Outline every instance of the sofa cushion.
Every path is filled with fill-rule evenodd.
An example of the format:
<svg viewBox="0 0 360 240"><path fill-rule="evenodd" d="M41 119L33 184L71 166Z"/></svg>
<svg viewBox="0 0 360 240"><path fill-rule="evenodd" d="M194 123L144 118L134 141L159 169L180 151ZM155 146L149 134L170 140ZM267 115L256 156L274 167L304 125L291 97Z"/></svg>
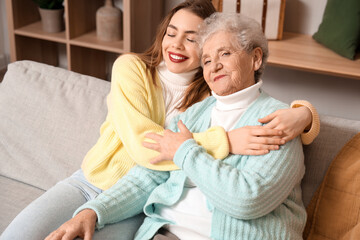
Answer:
<svg viewBox="0 0 360 240"><path fill-rule="evenodd" d="M3 81L0 85L0 174L31 185L46 190L60 180L70 175L76 170L80 168L81 161L86 153L96 141L99 136L99 131L101 124L104 120L107 112L106 97L110 89L110 82L79 74L63 69L31 61L19 61L9 65Z"/></svg>
<svg viewBox="0 0 360 240"><path fill-rule="evenodd" d="M1 191L0 200L1 204L0 205L0 235L4 231L7 226L12 220L21 210L38 197L44 192L43 190L36 188L27 184L22 183L18 181L10 179L6 177L0 176L0 193Z"/></svg>
<svg viewBox="0 0 360 240"><path fill-rule="evenodd" d="M314 193L321 183L330 164L340 150L356 133L360 132L360 121L321 115L320 118L321 126L320 133L313 143L304 147L305 160L306 172L302 182L303 197L303 201L306 207L308 205Z"/></svg>
<svg viewBox="0 0 360 240"><path fill-rule="evenodd" d="M344 146L336 157L332 162L320 187L316 195L307 209L308 213L308 219L304 234L305 239L351 239L351 235L359 237L360 233L360 218L359 220L360 209L360 132Z"/></svg>

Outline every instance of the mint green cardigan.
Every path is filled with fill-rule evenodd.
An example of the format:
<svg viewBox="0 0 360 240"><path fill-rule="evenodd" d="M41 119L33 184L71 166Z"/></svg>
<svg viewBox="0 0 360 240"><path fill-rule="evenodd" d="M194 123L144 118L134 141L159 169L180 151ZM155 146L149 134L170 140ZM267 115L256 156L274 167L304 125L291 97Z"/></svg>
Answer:
<svg viewBox="0 0 360 240"><path fill-rule="evenodd" d="M276 151L272 151L268 154L260 156L230 155L222 161L215 159L192 139L183 143L176 153L173 162L182 169L169 172L154 171L139 166L135 167L112 187L101 194L94 200L88 202L79 208L75 213L87 208L93 209L97 213L98 219L97 228L102 228L106 224L117 222L144 212L147 216L136 234L135 239L151 239L158 230L165 224L175 224L161 217L159 213L159 206L171 206L179 200L182 194L186 177L190 178L204 194L207 198L208 205L213 214L212 223L211 238L221 240L252 239L272 239L276 240L287 239L295 240L302 239L302 233L306 220L306 212L302 202L300 183L305 172L302 145L299 137L282 146ZM191 107L184 113L175 118L170 128L174 131L178 131L176 123L180 118L192 132L201 132L209 128L211 111L216 101L215 97L210 97ZM237 127L249 125L259 125L258 119L278 109L287 108L287 105L270 97L263 91L256 101L252 103L237 123Z"/></svg>

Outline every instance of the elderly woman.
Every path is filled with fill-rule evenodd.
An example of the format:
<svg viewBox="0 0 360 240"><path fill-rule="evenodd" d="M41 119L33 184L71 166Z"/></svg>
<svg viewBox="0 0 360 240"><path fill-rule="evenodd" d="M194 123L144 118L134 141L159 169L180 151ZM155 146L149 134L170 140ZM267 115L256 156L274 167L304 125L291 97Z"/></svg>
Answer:
<svg viewBox="0 0 360 240"><path fill-rule="evenodd" d="M213 92L212 96L193 106L184 113L175 118L170 128L161 136L151 132L147 136L155 141L143 143L147 147L160 152L159 157L153 159L153 163L172 159L181 170L168 172L154 171L139 166L135 167L113 187L97 198L87 203L77 210L73 219L66 223L47 239L60 239L64 235L72 237L90 235L95 226L101 228L106 224L117 222L135 215L143 211L147 216L137 232L135 239L157 239L160 234L170 235L170 239L217 239L221 240L246 239L302 239L302 232L307 217L301 198L300 183L304 173L303 153L300 138L296 138L282 146L277 150L261 156L231 155L223 160L215 159L192 138L192 132L204 131L211 126L219 125L228 130L243 126L259 124L257 120L276 110L286 108L285 104L269 96L261 90L262 82L260 78L265 66L268 54L267 43L260 26L253 20L238 14L216 13L205 21L200 32L200 45L202 49L202 62L205 79Z"/></svg>

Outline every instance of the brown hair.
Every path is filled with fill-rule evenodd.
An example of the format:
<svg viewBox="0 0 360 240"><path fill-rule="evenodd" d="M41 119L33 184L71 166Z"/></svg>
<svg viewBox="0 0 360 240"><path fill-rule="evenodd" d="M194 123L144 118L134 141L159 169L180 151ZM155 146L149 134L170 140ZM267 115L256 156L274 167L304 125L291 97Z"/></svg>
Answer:
<svg viewBox="0 0 360 240"><path fill-rule="evenodd" d="M151 47L144 52L137 55L146 65L151 73L153 78L153 83L156 84L155 80L156 72L156 67L161 63L163 59L162 52L162 41L166 33L167 28L174 14L181 9L185 9L193 13L203 19L208 17L216 11L210 0L187 0L173 8L164 19L158 27L156 37L154 42ZM198 71L195 75L193 82L189 85L185 93L184 99L178 107L181 111L186 109L195 103L202 100L210 94L210 90L203 77L202 67L200 67Z"/></svg>

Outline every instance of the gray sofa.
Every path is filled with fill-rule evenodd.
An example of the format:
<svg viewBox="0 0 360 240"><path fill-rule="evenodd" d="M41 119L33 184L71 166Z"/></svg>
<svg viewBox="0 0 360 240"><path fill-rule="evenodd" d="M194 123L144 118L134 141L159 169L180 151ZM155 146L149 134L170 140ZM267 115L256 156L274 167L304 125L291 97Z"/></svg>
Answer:
<svg viewBox="0 0 360 240"><path fill-rule="evenodd" d="M60 180L65 178L78 169L85 154L96 141L99 136L99 129L107 114L106 97L110 89L109 82L47 65L30 61L19 61L9 65L8 70L0 87L0 200L0 234L14 217L28 204ZM356 133L360 131L360 121L350 120L325 116L321 116L321 133L312 145L304 147L306 162L306 174L303 180L303 198L306 206L320 183L330 163L342 146Z"/></svg>

